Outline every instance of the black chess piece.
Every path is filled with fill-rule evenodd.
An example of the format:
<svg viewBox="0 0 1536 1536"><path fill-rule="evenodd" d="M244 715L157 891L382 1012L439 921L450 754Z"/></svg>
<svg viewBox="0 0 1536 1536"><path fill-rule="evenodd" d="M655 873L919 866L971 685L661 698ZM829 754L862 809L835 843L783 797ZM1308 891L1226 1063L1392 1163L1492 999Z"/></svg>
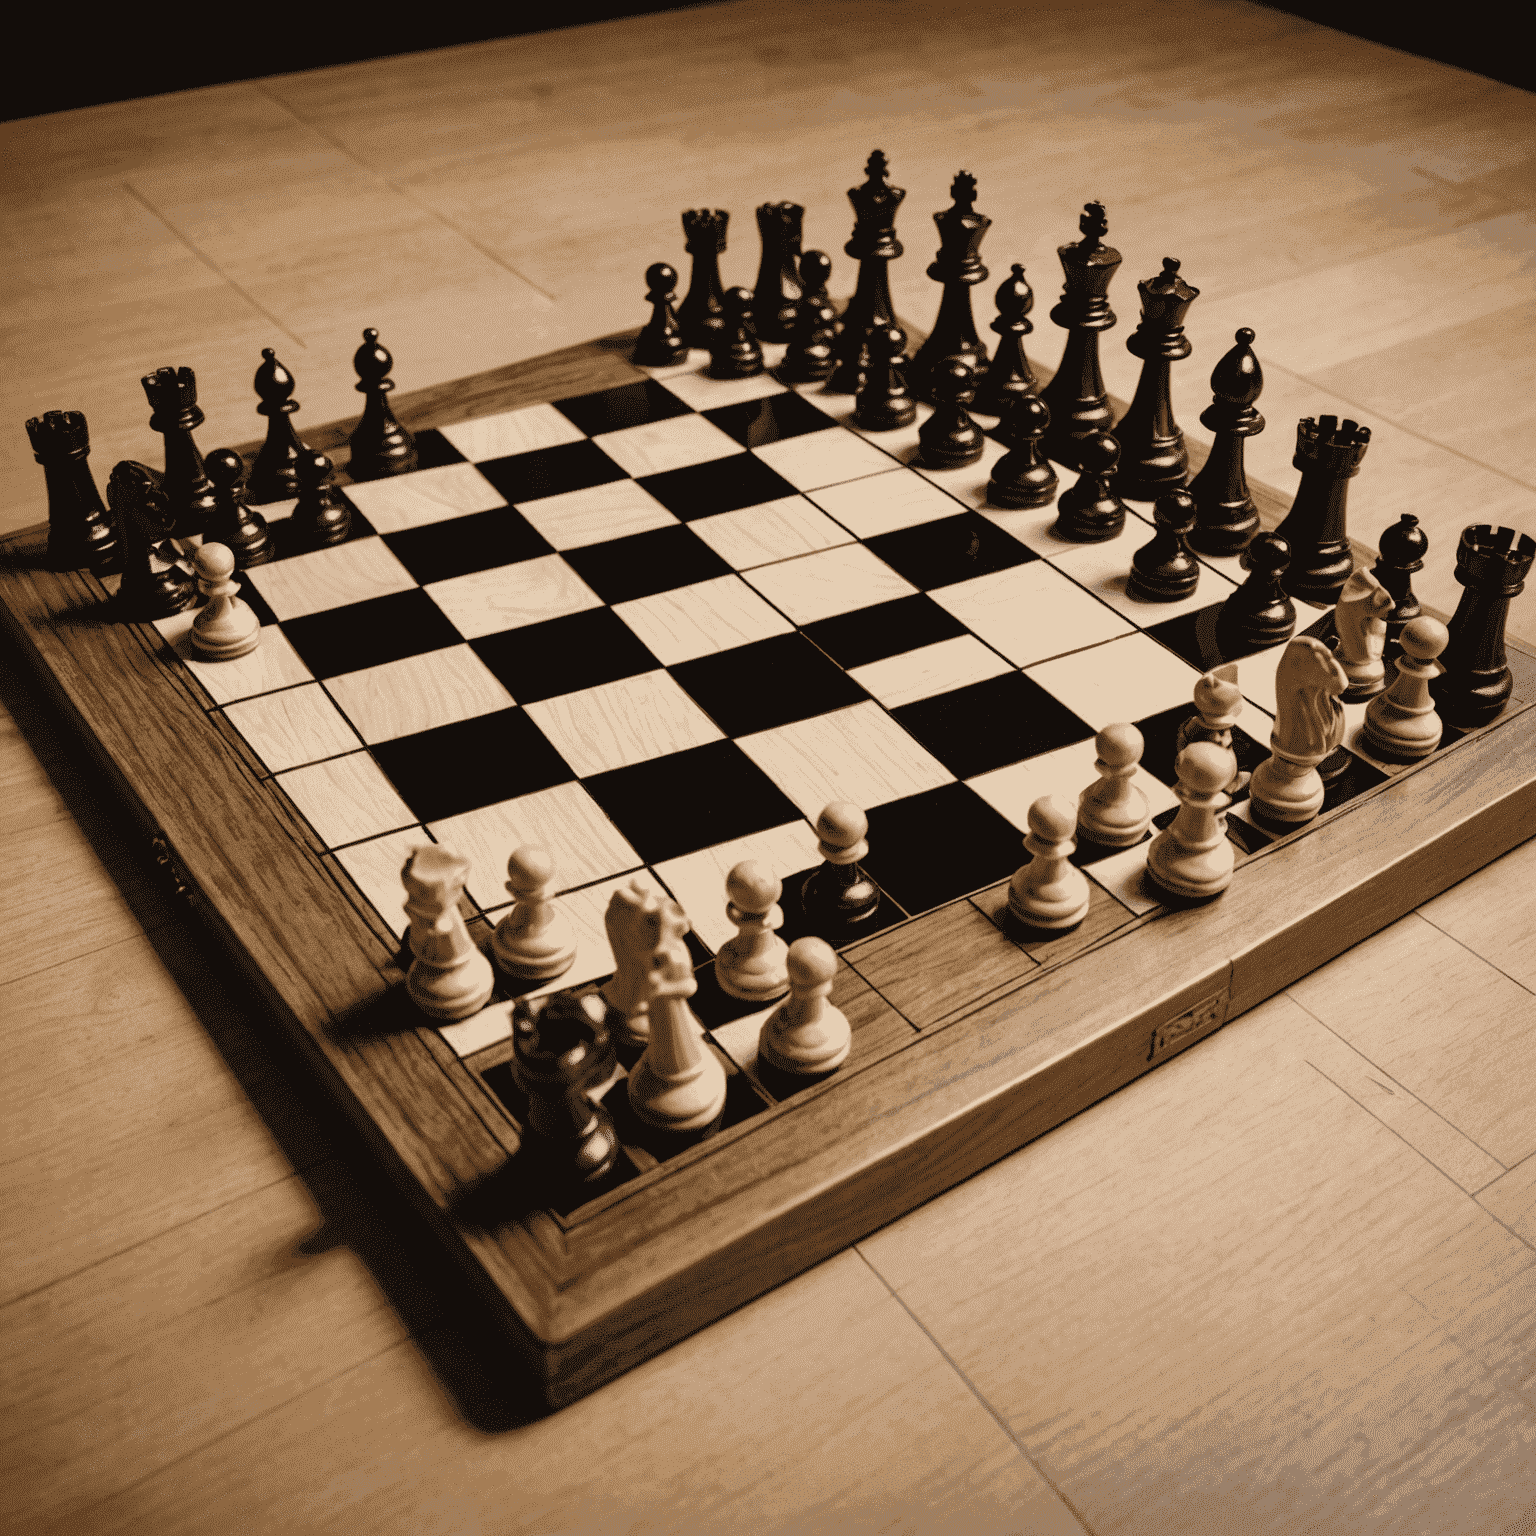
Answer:
<svg viewBox="0 0 1536 1536"><path fill-rule="evenodd" d="M784 342L790 338L802 289L797 269L801 248L804 207L792 201L759 205L756 212L762 247L760 265L753 293L753 315L759 341Z"/></svg>
<svg viewBox="0 0 1536 1536"><path fill-rule="evenodd" d="M1463 591L1448 627L1449 640L1439 659L1444 670L1430 682L1430 691L1440 715L1449 724L1466 730L1486 724L1501 714L1513 691L1512 673L1507 662L1505 635L1509 605L1522 591L1536 555L1536 539L1511 528L1480 524L1466 528L1459 539L1454 574Z"/></svg>
<svg viewBox="0 0 1536 1536"><path fill-rule="evenodd" d="M1393 608L1386 617L1387 636L1384 654L1391 659L1400 654L1400 635L1407 624L1422 614L1421 606L1412 589L1412 578L1423 566L1428 547L1427 537L1419 526L1417 516L1402 514L1398 522L1384 530L1379 539L1379 554L1372 573L1393 599Z"/></svg>
<svg viewBox="0 0 1536 1536"><path fill-rule="evenodd" d="M842 317L842 328L835 344L836 366L825 386L827 392L856 395L868 361L868 338L873 331L895 324L889 286L888 262L901 256L903 249L895 234L894 221L906 191L890 185L887 159L882 151L874 150L866 163L866 183L847 194L855 209L855 228L844 252L860 262L855 292Z"/></svg>
<svg viewBox="0 0 1536 1536"><path fill-rule="evenodd" d="M268 418L268 433L252 468L247 493L251 501L264 503L293 498L297 493L296 458L308 447L298 437L290 419L300 406L291 397L296 384L293 377L276 358L274 348L262 350L263 362L255 376L255 389L261 399L256 411Z"/></svg>
<svg viewBox="0 0 1536 1536"><path fill-rule="evenodd" d="M100 575L121 569L122 549L87 462L90 449L86 418L79 411L49 411L25 422L36 462L43 466L49 507L48 564L57 571L88 568Z"/></svg>
<svg viewBox="0 0 1536 1536"><path fill-rule="evenodd" d="M1354 568L1347 532L1347 498L1350 479L1357 475L1370 443L1370 428L1326 414L1318 419L1304 418L1298 424L1294 466L1303 472L1301 482L1289 513L1276 530L1289 544L1293 555L1285 579L1285 590L1296 598L1322 606L1333 606Z"/></svg>
<svg viewBox="0 0 1536 1536"><path fill-rule="evenodd" d="M1296 628L1296 610L1282 583L1292 556L1288 542L1276 533L1260 533L1248 545L1249 576L1224 602L1216 618L1215 638L1222 657L1230 660L1283 643L1290 638Z"/></svg>
<svg viewBox="0 0 1536 1536"><path fill-rule="evenodd" d="M1173 416L1171 392L1171 363L1189 356L1193 347L1184 332L1184 319L1198 292L1180 276L1180 262L1164 257L1160 274L1137 285L1141 298L1141 320L1127 342L1127 350L1144 361L1131 404L1113 430L1122 452L1116 488L1123 499L1154 500L1164 492L1184 486L1188 472L1188 455L1183 434Z"/></svg>
<svg viewBox="0 0 1536 1536"><path fill-rule="evenodd" d="M348 471L352 481L361 482L409 473L418 466L414 435L397 421L387 397L395 386L389 374L393 364L392 354L379 343L379 331L371 327L363 330L363 343L354 354L353 365L360 381L353 387L366 398L363 412L349 439L350 455Z"/></svg>
<svg viewBox="0 0 1536 1536"><path fill-rule="evenodd" d="M1053 378L1040 392L1051 413L1051 428L1045 447L1051 458L1069 467L1080 467L1079 454L1082 443L1090 436L1110 430L1112 418L1099 361L1099 333L1114 326L1117 320L1107 300L1107 289L1122 259L1118 251L1102 243L1108 227L1103 204L1087 203L1079 222L1083 239L1057 248L1065 279L1062 297L1050 314L1051 321L1069 331L1060 364Z"/></svg>
<svg viewBox="0 0 1536 1536"><path fill-rule="evenodd" d="M831 304L828 289L832 265L830 258L817 248L804 252L799 261L799 273L802 292L802 303Z"/></svg>
<svg viewBox="0 0 1536 1536"><path fill-rule="evenodd" d="M973 370L961 359L947 359L932 374L935 403L934 412L919 429L919 461L924 467L940 469L958 468L981 459L985 444L984 432L970 416L967 407L974 395L975 381Z"/></svg>
<svg viewBox="0 0 1536 1536"><path fill-rule="evenodd" d="M1109 432L1097 432L1084 437L1076 449L1081 471L1078 480L1059 496L1057 503L1057 518L1052 530L1060 537L1078 542L1102 542L1117 536L1125 526L1127 509L1112 486L1119 460L1119 445Z"/></svg>
<svg viewBox="0 0 1536 1536"><path fill-rule="evenodd" d="M1010 449L994 466L987 493L988 501L994 505L1012 509L1041 507L1050 504L1058 489L1058 476L1044 453L1043 442L1049 427L1049 409L1035 393L1007 395L998 434Z"/></svg>
<svg viewBox="0 0 1536 1536"><path fill-rule="evenodd" d="M800 301L790 346L774 375L782 382L788 384L821 382L831 374L836 365L833 347L836 333L835 311L829 301L806 298Z"/></svg>
<svg viewBox="0 0 1536 1536"><path fill-rule="evenodd" d="M825 861L807 877L801 888L801 906L811 931L835 944L856 936L876 916L882 893L859 862L868 855L868 817L850 802L833 802L824 808L817 821L818 849Z"/></svg>
<svg viewBox="0 0 1536 1536"><path fill-rule="evenodd" d="M729 213L723 210L699 209L682 213L686 249L692 258L689 289L677 311L677 317L683 340L687 346L712 350L716 334L723 328L722 305L723 294L719 269L719 258L726 248Z"/></svg>
<svg viewBox="0 0 1536 1536"><path fill-rule="evenodd" d="M907 385L906 333L899 327L892 326L872 333L869 341L870 361L863 385L859 392L853 420L856 426L867 431L886 431L908 426L916 417L916 404Z"/></svg>
<svg viewBox="0 0 1536 1536"><path fill-rule="evenodd" d="M296 465L300 484L299 496L290 518L290 524L302 547L311 549L335 546L345 541L350 531L352 516L350 505L338 499L328 482L333 468L331 459L323 453L312 452L301 455Z"/></svg>
<svg viewBox="0 0 1536 1536"><path fill-rule="evenodd" d="M269 527L264 517L250 507L242 494L243 464L239 454L230 449L219 449L208 454L205 462L207 471L214 484L216 496L215 508L206 525L205 536L207 540L224 544L234 553L238 570L271 561L274 553Z"/></svg>
<svg viewBox="0 0 1536 1536"><path fill-rule="evenodd" d="M996 292L998 314L989 326L999 337L997 350L978 387L973 410L1004 416L1007 400L1037 393L1037 380L1026 356L1024 338L1033 331L1032 323L1027 317L1034 304L1034 294L1024 275L1024 265L1014 263L1009 277Z"/></svg>
<svg viewBox="0 0 1536 1536"><path fill-rule="evenodd" d="M979 257L979 248L992 220L974 211L977 178L962 170L955 176L950 191L952 206L933 215L940 234L941 247L926 272L929 278L944 285L935 326L913 360L909 380L915 394L933 404L936 372L943 362L954 357L966 362L978 375L987 361L987 350L978 337L972 311L971 288L986 279L988 272Z"/></svg>
<svg viewBox="0 0 1536 1536"><path fill-rule="evenodd" d="M1196 520L1197 510L1192 494L1183 489L1163 493L1154 504L1153 515L1156 531L1152 539L1134 552L1127 588L1131 597L1148 601L1173 601L1188 597L1197 589L1200 573L1199 563L1186 547L1186 539Z"/></svg>
<svg viewBox="0 0 1536 1536"><path fill-rule="evenodd" d="M214 505L214 492L191 432L205 420L197 404L196 378L193 369L164 367L140 379L153 413L148 426L164 437L165 466L162 485L170 510L173 537L181 539L201 534Z"/></svg>
<svg viewBox="0 0 1536 1536"><path fill-rule="evenodd" d="M764 357L753 324L753 296L751 291L743 287L733 287L724 293L722 309L723 328L715 335L709 369L710 376L721 379L737 379L755 376L764 371Z"/></svg>
<svg viewBox="0 0 1536 1536"><path fill-rule="evenodd" d="M1252 348L1256 332L1244 326L1235 332L1235 345L1219 359L1210 377L1213 402L1200 416L1201 423L1215 434L1208 458L1189 486L1197 507L1197 521L1188 543L1201 553L1219 556L1235 555L1245 548L1259 527L1258 515L1247 484L1244 463L1244 440L1263 431L1266 422L1255 406L1264 386L1262 370Z"/></svg>
<svg viewBox="0 0 1536 1536"><path fill-rule="evenodd" d="M142 620L169 617L194 605L199 594L191 574L159 552L172 527L170 506L157 473L142 463L126 460L115 465L108 480L108 500L122 544L122 578L116 597L117 612L125 619Z"/></svg>
<svg viewBox="0 0 1536 1536"><path fill-rule="evenodd" d="M652 308L651 317L640 332L631 360L638 366L665 367L686 361L689 348L682 338L678 319L673 303L678 278L675 269L666 263L655 263L646 269L645 278L647 288L646 299Z"/></svg>

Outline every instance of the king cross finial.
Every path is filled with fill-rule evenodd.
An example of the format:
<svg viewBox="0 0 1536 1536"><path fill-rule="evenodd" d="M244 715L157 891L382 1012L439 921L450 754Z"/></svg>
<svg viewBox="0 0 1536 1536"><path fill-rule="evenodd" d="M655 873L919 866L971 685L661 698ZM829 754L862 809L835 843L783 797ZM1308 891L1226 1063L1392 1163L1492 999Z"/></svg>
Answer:
<svg viewBox="0 0 1536 1536"><path fill-rule="evenodd" d="M883 150L875 149L871 153L866 164L866 177L871 182L885 182L888 178L888 162Z"/></svg>
<svg viewBox="0 0 1536 1536"><path fill-rule="evenodd" d="M975 201L977 182L975 176L965 171L959 171L954 179L951 188L952 199L959 210L967 213L971 211Z"/></svg>
<svg viewBox="0 0 1536 1536"><path fill-rule="evenodd" d="M1080 230L1085 238L1085 244L1091 248L1096 249L1108 231L1107 215L1103 204L1098 202L1090 202L1084 205L1084 213L1080 216L1079 223Z"/></svg>

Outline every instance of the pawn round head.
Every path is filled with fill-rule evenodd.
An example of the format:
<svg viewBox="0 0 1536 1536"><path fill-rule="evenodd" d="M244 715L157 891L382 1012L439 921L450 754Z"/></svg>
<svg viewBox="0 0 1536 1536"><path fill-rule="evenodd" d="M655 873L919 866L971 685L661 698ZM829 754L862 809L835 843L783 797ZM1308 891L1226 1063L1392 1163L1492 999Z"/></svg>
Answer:
<svg viewBox="0 0 1536 1536"><path fill-rule="evenodd" d="M733 320L750 320L753 310L753 294L748 288L737 286L726 290L722 299L723 312Z"/></svg>
<svg viewBox="0 0 1536 1536"><path fill-rule="evenodd" d="M1279 535L1271 533L1262 533L1254 537L1248 548L1248 563L1251 570L1277 576L1286 571L1291 561L1291 551L1288 541Z"/></svg>
<svg viewBox="0 0 1536 1536"><path fill-rule="evenodd" d="M835 952L825 940L812 936L798 939L789 948L786 964L792 987L809 988L830 984L834 979L837 962Z"/></svg>
<svg viewBox="0 0 1536 1536"><path fill-rule="evenodd" d="M753 859L738 863L732 868L727 878L727 892L730 902L744 913L764 913L777 902L782 894L782 882L776 878L761 864Z"/></svg>
<svg viewBox="0 0 1536 1536"><path fill-rule="evenodd" d="M232 489L238 486L244 474L244 466L240 455L230 448L220 448L205 455L205 470L217 489Z"/></svg>
<svg viewBox="0 0 1536 1536"><path fill-rule="evenodd" d="M1039 798L1030 805L1027 815L1028 830L1036 839L1051 843L1060 843L1073 837L1076 825L1076 808L1062 796L1051 795Z"/></svg>
<svg viewBox="0 0 1536 1536"><path fill-rule="evenodd" d="M1082 440L1080 448L1080 460L1083 470L1098 475L1112 474L1117 468L1121 450L1118 441L1106 431L1088 435Z"/></svg>
<svg viewBox="0 0 1536 1536"><path fill-rule="evenodd" d="M1094 740L1097 756L1106 766L1117 769L1131 766L1140 762L1145 748L1144 736L1136 725L1126 722L1110 724L1099 732Z"/></svg>
<svg viewBox="0 0 1536 1536"><path fill-rule="evenodd" d="M828 804L819 815L816 824L816 831L821 841L837 848L850 847L864 838L868 830L868 817L857 805L846 801L836 801Z"/></svg>
<svg viewBox="0 0 1536 1536"><path fill-rule="evenodd" d="M1441 622L1426 615L1413 620L1406 625L1401 633L1400 642L1403 652L1419 662L1433 660L1442 653L1448 642L1449 634L1447 626Z"/></svg>
<svg viewBox="0 0 1536 1536"><path fill-rule="evenodd" d="M332 460L325 454L318 452L306 452L298 455L294 464L295 472L300 483L305 489L316 489L323 485L333 471Z"/></svg>
<svg viewBox="0 0 1536 1536"><path fill-rule="evenodd" d="M1043 436L1048 429L1050 421L1049 407L1037 394L1029 393L1010 397L1005 418L1006 428L1018 437L1034 439Z"/></svg>
<svg viewBox="0 0 1536 1536"><path fill-rule="evenodd" d="M1236 758L1230 750L1213 742L1197 742L1189 745L1179 755L1176 762L1176 774L1180 784L1201 795L1211 795L1224 790L1237 774Z"/></svg>
<svg viewBox="0 0 1536 1536"><path fill-rule="evenodd" d="M672 294L675 291L678 279L676 270L666 262L657 262L648 267L645 274L645 281L651 298Z"/></svg>
<svg viewBox="0 0 1536 1536"><path fill-rule="evenodd" d="M933 376L933 391L941 401L958 404L973 397L975 388L974 370L963 359L951 358L943 361Z"/></svg>
<svg viewBox="0 0 1536 1536"><path fill-rule="evenodd" d="M1240 327L1235 333L1234 340L1236 344L1242 347L1251 347L1256 338L1256 332L1248 327Z"/></svg>
<svg viewBox="0 0 1536 1536"><path fill-rule="evenodd" d="M810 249L802 254L799 264L799 272L803 285L809 289L816 290L825 286L831 273L831 262L826 253L816 249Z"/></svg>
<svg viewBox="0 0 1536 1536"><path fill-rule="evenodd" d="M193 559L194 570L200 579L209 583L221 583L227 581L233 574L236 568L236 561L233 551L226 545L216 542L205 542L198 550Z"/></svg>
<svg viewBox="0 0 1536 1536"><path fill-rule="evenodd" d="M1196 519L1196 503L1188 490L1178 489L1158 496L1154 504L1154 521L1160 528L1185 535L1193 529Z"/></svg>
<svg viewBox="0 0 1536 1536"><path fill-rule="evenodd" d="M552 883L555 868L553 859L547 851L534 845L521 845L509 857L507 888L515 895L521 898L532 896Z"/></svg>

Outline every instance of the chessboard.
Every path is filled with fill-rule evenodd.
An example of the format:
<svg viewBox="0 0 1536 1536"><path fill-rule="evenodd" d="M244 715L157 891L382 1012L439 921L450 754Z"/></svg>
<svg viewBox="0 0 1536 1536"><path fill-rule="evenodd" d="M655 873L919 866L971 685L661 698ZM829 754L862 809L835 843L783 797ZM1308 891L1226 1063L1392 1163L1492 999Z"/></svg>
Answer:
<svg viewBox="0 0 1536 1536"><path fill-rule="evenodd" d="M1161 828L1175 815L1175 738L1210 656L1208 617L1245 577L1237 559L1204 559L1195 595L1173 603L1138 602L1125 588L1131 553L1153 533L1146 506L1116 539L1084 546L1054 535L1054 510L1001 511L985 493L1001 444L960 470L913 464L924 405L909 430L856 431L852 398L759 375L717 380L699 352L668 368L634 367L631 334L398 398L419 453L414 472L355 484L346 475L346 422L304 434L335 458L352 521L345 543L307 551L283 535L284 504L265 505L279 557L242 574L264 638L248 657L208 663L189 644L193 614L122 623L109 602L118 578L49 569L44 528L0 542L0 620L60 712L107 770L168 879L243 966L258 994L523 1344L552 1405L573 1399L1075 1115L1536 832L1536 659L1511 645L1515 695L1501 716L1407 767L1375 759L1360 737L1364 705L1347 705L1346 759L1315 822L1287 835L1263 828L1240 799L1227 818L1238 864L1229 890L1206 904L1170 902L1145 879L1147 845L1075 855L1091 884L1088 916L1065 934L1020 932L1005 911L1031 802L1095 782L1095 733L1133 721L1147 742L1137 778ZM551 1199L518 1159L521 1113L507 984L473 1017L434 1025L405 997L401 865L425 842L446 844L470 863L464 913L482 946L507 906L507 855L521 843L548 848L579 941L574 966L545 988L591 989L614 969L603 917L612 891L633 880L675 897L690 918L696 1012L730 1080L722 1128L685 1149L658 1145L605 1085L624 1150L615 1176L594 1199ZM832 998L854 1026L851 1057L833 1076L791 1092L755 1059L765 1008L729 998L713 980L713 955L728 937L725 874L751 858L784 880L785 939L810 931L798 892L818 864L816 815L835 799L864 809L878 914L839 954ZM1263 759L1274 714L1278 647L1240 658L1239 765ZM1286 511L1277 492L1252 487L1268 528ZM1326 639L1332 616L1315 608L1300 626Z"/></svg>

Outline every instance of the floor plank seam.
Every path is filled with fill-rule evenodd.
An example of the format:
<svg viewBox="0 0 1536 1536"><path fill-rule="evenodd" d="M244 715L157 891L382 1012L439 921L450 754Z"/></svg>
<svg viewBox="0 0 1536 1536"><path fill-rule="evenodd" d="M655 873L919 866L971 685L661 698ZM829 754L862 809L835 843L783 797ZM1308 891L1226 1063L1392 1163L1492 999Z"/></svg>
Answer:
<svg viewBox="0 0 1536 1536"><path fill-rule="evenodd" d="M1505 970L1487 956L1480 953L1456 935L1438 924L1421 909L1413 913L1467 952L1510 981L1530 996L1536 997L1536 990Z"/></svg>

